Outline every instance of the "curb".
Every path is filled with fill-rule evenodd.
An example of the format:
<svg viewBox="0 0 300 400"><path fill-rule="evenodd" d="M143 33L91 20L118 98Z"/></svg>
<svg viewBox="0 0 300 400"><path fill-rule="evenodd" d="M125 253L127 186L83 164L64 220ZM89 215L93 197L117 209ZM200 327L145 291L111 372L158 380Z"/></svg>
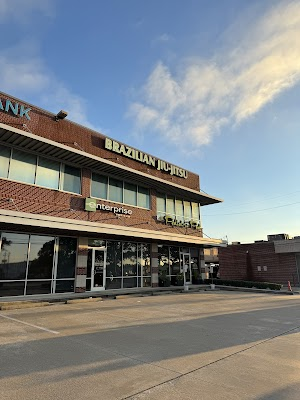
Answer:
<svg viewBox="0 0 300 400"><path fill-rule="evenodd" d="M52 303L46 302L18 302L14 304L10 303L11 304L2 304L0 307L1 311L18 309L33 308L48 306Z"/></svg>

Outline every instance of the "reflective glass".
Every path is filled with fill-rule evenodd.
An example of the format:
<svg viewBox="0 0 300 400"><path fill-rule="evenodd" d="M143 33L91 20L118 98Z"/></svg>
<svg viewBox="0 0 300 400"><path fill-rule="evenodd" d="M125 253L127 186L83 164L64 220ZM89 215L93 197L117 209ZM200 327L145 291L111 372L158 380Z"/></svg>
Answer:
<svg viewBox="0 0 300 400"><path fill-rule="evenodd" d="M0 177L8 178L8 171L10 155L11 151L9 148L2 146L0 148Z"/></svg>
<svg viewBox="0 0 300 400"><path fill-rule="evenodd" d="M91 196L96 198L107 199L108 177L100 175L93 173L92 172L91 192Z"/></svg>
<svg viewBox="0 0 300 400"><path fill-rule="evenodd" d="M35 180L36 162L36 156L19 151L14 149L12 153L12 157L10 165L9 174L9 179L27 183L34 184Z"/></svg>
<svg viewBox="0 0 300 400"><path fill-rule="evenodd" d="M120 289L122 286L122 278L107 278L106 281L106 289Z"/></svg>
<svg viewBox="0 0 300 400"><path fill-rule="evenodd" d="M192 219L195 221L199 221L200 218L199 213L199 204L197 203L191 203L192 207Z"/></svg>
<svg viewBox="0 0 300 400"><path fill-rule="evenodd" d="M111 278L119 276L122 276L122 243L120 242L111 241L107 241L107 248L106 269L106 274L107 278Z"/></svg>
<svg viewBox="0 0 300 400"><path fill-rule="evenodd" d="M166 203L164 195L162 195L158 194L156 199L157 205L157 216L158 220L163 220L164 217L166 213Z"/></svg>
<svg viewBox="0 0 300 400"><path fill-rule="evenodd" d="M184 217L186 221L190 221L192 218L191 207L191 203L186 201L182 202L184 203Z"/></svg>
<svg viewBox="0 0 300 400"><path fill-rule="evenodd" d="M172 197L167 197L166 202L166 214L171 216L174 217L175 215L175 199Z"/></svg>
<svg viewBox="0 0 300 400"><path fill-rule="evenodd" d="M139 256L138 263L142 267L142 271L140 272L141 271L138 272L140 276L141 272L142 272L143 276L151 276L151 262L150 245L148 244L141 244L141 252L139 252Z"/></svg>
<svg viewBox="0 0 300 400"><path fill-rule="evenodd" d="M70 292L74 292L74 280L57 280L56 283L55 293L61 293Z"/></svg>
<svg viewBox="0 0 300 400"><path fill-rule="evenodd" d="M182 200L175 199L175 203L176 219L179 221L183 222L184 220L184 213L183 204Z"/></svg>
<svg viewBox="0 0 300 400"><path fill-rule="evenodd" d="M1 282L0 280L0 297L5 296L17 296L24 295L24 291L25 283L24 281L12 282Z"/></svg>
<svg viewBox="0 0 300 400"><path fill-rule="evenodd" d="M16 280L25 279L26 274L27 260L28 247L29 235L23 234L12 233L8 233L2 232L2 243L0 257L0 280Z"/></svg>
<svg viewBox="0 0 300 400"><path fill-rule="evenodd" d="M158 247L158 263L159 275L169 275L169 250L168 246L160 245Z"/></svg>
<svg viewBox="0 0 300 400"><path fill-rule="evenodd" d="M149 209L150 207L150 200L149 189L141 187L138 187L138 206L141 207Z"/></svg>
<svg viewBox="0 0 300 400"><path fill-rule="evenodd" d="M123 182L112 178L110 178L109 181L109 200L122 203L123 201Z"/></svg>
<svg viewBox="0 0 300 400"><path fill-rule="evenodd" d="M51 293L51 281L27 281L26 290L26 295L43 294L47 294Z"/></svg>
<svg viewBox="0 0 300 400"><path fill-rule="evenodd" d="M73 166L64 165L64 170L62 180L63 181L62 190L74 193L76 193L80 194L81 192L81 170L77 168L71 167Z"/></svg>
<svg viewBox="0 0 300 400"><path fill-rule="evenodd" d="M179 247L170 247L170 274L172 275L176 275L181 272L180 269L180 260L179 251Z"/></svg>
<svg viewBox="0 0 300 400"><path fill-rule="evenodd" d="M137 203L137 186L129 183L124 182L124 203L126 204L135 205L136 207Z"/></svg>
<svg viewBox="0 0 300 400"><path fill-rule="evenodd" d="M123 288L132 288L137 287L137 279L136 277L132 278L134 277L127 278L129 277L124 277L123 280Z"/></svg>
<svg viewBox="0 0 300 400"><path fill-rule="evenodd" d="M38 163L36 174L36 184L45 187L53 189L58 189L59 187L59 179L60 163L50 160L45 159L39 156Z"/></svg>
<svg viewBox="0 0 300 400"><path fill-rule="evenodd" d="M52 277L53 264L54 246L54 237L31 235L30 242L29 260L28 273L28 279L51 279Z"/></svg>
<svg viewBox="0 0 300 400"><path fill-rule="evenodd" d="M130 276L137 275L137 245L134 243L127 242L123 242L123 276Z"/></svg>
<svg viewBox="0 0 300 400"><path fill-rule="evenodd" d="M75 276L76 257L77 251L77 239L69 237L60 237L59 240L58 256L57 269L57 278L71 278Z"/></svg>

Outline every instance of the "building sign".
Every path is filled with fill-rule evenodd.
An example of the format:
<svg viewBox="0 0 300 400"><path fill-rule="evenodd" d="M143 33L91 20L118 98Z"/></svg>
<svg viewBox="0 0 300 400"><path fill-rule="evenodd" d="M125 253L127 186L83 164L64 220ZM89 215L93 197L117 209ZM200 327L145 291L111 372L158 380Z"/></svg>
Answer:
<svg viewBox="0 0 300 400"><path fill-rule="evenodd" d="M31 108L25 108L24 105L18 105L20 104L16 102L14 103L7 99L5 100L1 100L0 98L0 110L1 110L8 113L8 112L12 112L15 116L24 117L25 117L29 120L30 120L29 111L31 111Z"/></svg>
<svg viewBox="0 0 300 400"><path fill-rule="evenodd" d="M162 218L164 219L158 219L158 220L163 222L168 225L179 227L190 228L198 230L200 230L202 229L200 223L197 221L192 220L188 221L181 221L175 220L177 219L171 216L167 215Z"/></svg>
<svg viewBox="0 0 300 400"><path fill-rule="evenodd" d="M164 171L170 174L170 175L174 175L183 178L187 178L188 174L187 171L174 165L173 165L149 155L133 148L126 146L108 138L105 138L105 149L109 150L145 164L158 170Z"/></svg>
<svg viewBox="0 0 300 400"><path fill-rule="evenodd" d="M122 215L130 215L132 214L132 210L121 207L113 206L102 203L97 204L97 203L96 199L90 198L86 198L85 201L85 211L89 211L94 212L98 210L100 210L112 212L115 214Z"/></svg>

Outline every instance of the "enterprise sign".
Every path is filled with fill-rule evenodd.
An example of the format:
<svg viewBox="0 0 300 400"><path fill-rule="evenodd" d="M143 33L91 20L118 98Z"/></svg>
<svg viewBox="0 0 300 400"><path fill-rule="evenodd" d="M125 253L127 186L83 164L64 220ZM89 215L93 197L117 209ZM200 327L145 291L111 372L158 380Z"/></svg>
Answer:
<svg viewBox="0 0 300 400"><path fill-rule="evenodd" d="M135 160L148 165L157 169L182 178L187 178L188 174L187 171L174 165L165 162L133 148L126 146L108 138L105 138L105 149L109 150L116 153L124 155L124 156Z"/></svg>
<svg viewBox="0 0 300 400"><path fill-rule="evenodd" d="M132 210L121 207L111 206L103 203L101 204L97 204L96 199L90 198L86 198L85 201L85 211L90 211L94 212L97 210L101 210L113 212L115 214L119 214L130 215L132 214Z"/></svg>
<svg viewBox="0 0 300 400"><path fill-rule="evenodd" d="M30 120L29 111L31 111L31 108L26 108L22 105L19 106L19 103L15 102L16 103L13 103L9 100L4 100L6 101L0 99L0 110L7 112L11 111L14 115L22 117L26 116L25 117L29 120Z"/></svg>

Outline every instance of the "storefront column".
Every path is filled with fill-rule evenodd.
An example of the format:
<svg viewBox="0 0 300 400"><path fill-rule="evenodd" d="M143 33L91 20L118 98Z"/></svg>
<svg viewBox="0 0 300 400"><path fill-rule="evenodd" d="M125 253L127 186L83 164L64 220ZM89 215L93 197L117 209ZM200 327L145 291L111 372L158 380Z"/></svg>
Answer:
<svg viewBox="0 0 300 400"><path fill-rule="evenodd" d="M207 277L205 266L204 252L204 248L202 247L200 247L199 252L200 267L201 277L202 279L206 279Z"/></svg>
<svg viewBox="0 0 300 400"><path fill-rule="evenodd" d="M76 269L75 286L75 292L77 293L81 293L86 291L86 281L87 271L88 249L88 238L79 238L78 243L78 250L77 265Z"/></svg>
<svg viewBox="0 0 300 400"><path fill-rule="evenodd" d="M157 243L152 243L151 246L151 273L152 283L152 287L158 287L159 280L158 279L158 247Z"/></svg>

